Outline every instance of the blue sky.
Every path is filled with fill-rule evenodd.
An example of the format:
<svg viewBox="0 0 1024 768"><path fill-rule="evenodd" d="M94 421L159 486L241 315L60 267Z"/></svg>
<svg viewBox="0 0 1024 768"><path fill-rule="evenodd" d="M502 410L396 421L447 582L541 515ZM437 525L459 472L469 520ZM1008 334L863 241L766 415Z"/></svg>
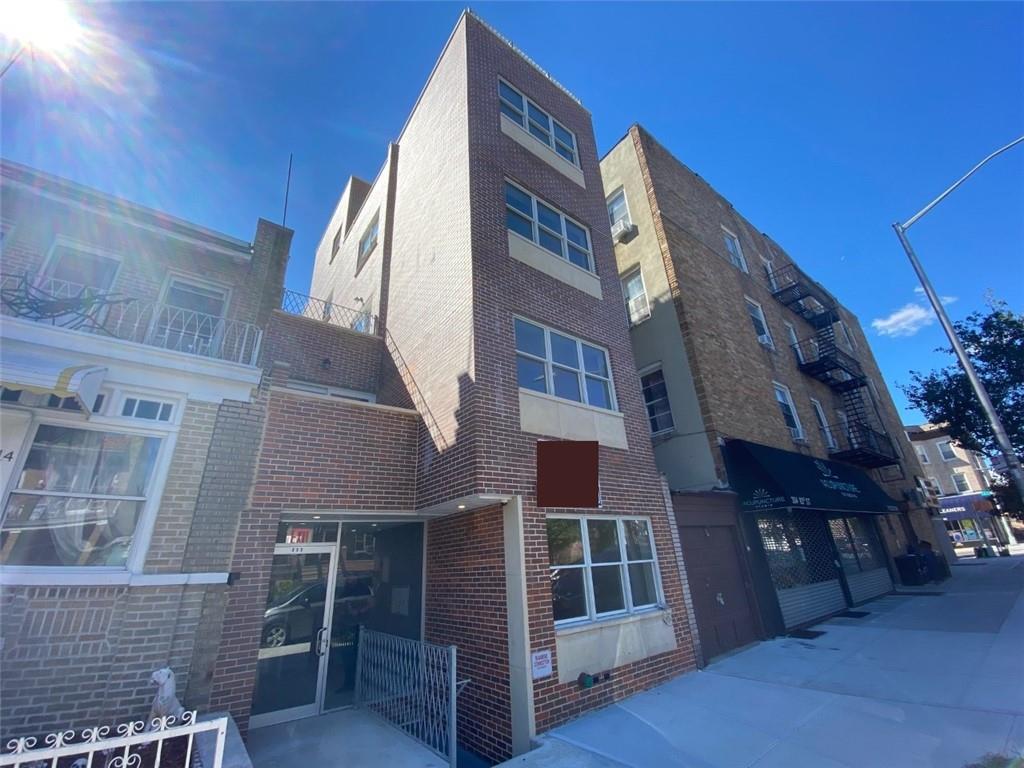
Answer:
<svg viewBox="0 0 1024 768"><path fill-rule="evenodd" d="M989 151L1024 132L1024 3L614 4L497 4L473 8L576 94L593 113L599 152L608 150L634 122L640 122L859 315L899 407L914 421L896 384L908 381L908 370L933 368L947 361L933 350L944 342L889 224L912 214ZM244 238L251 238L258 215L280 221L289 151L296 154L287 222L296 232L287 280L292 289L307 290L313 252L348 174L374 178L463 6L454 4L233 3L132 3L79 8L90 30L90 49L60 66L26 56L5 76L0 101L0 152L5 156ZM910 232L954 320L983 307L989 290L1019 311L1024 305L1024 147L1000 157Z"/></svg>

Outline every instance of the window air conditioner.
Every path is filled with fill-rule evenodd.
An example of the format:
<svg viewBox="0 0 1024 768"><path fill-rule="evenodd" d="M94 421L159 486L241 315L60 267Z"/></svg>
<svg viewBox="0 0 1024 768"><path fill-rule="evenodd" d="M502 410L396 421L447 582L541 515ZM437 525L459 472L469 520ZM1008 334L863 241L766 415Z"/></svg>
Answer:
<svg viewBox="0 0 1024 768"><path fill-rule="evenodd" d="M631 223L628 219L620 219L613 224L611 230L612 239L614 243L627 242L636 232L636 226Z"/></svg>

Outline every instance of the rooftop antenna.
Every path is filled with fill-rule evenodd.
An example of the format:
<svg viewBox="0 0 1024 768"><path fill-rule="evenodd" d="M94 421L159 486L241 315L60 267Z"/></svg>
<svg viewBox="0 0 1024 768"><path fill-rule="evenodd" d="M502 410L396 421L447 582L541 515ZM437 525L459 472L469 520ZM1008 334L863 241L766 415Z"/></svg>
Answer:
<svg viewBox="0 0 1024 768"><path fill-rule="evenodd" d="M284 208L282 222L282 226L285 226L287 216L288 200L290 188L290 180L292 169L293 154L289 153L289 159L284 202Z"/></svg>

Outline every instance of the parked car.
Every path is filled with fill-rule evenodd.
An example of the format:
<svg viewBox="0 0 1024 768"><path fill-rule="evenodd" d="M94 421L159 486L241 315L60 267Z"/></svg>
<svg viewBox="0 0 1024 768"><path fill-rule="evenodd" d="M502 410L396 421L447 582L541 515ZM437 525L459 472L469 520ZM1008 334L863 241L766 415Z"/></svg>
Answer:
<svg viewBox="0 0 1024 768"><path fill-rule="evenodd" d="M265 611L260 647L275 648L289 644L312 641L319 629L324 626L324 615L327 585L325 580L309 584L303 584L285 595L275 604ZM373 593L372 576L345 577L338 575L339 581L335 591L334 608L332 621L336 627L343 623L356 621L373 606Z"/></svg>

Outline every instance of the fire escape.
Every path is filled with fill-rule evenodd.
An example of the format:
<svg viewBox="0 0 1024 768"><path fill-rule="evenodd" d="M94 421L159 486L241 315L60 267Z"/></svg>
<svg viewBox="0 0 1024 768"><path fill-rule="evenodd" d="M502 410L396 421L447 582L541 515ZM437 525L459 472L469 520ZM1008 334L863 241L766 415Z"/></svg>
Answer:
<svg viewBox="0 0 1024 768"><path fill-rule="evenodd" d="M770 280L774 298L809 323L816 331L814 336L800 341L793 347L800 371L828 385L841 398L843 418L839 423L822 428L832 458L867 468L876 468L900 463L893 444L886 433L869 395L865 393L868 380L858 360L837 345L836 326L840 319L835 299L823 287L808 276L793 263L771 272Z"/></svg>

